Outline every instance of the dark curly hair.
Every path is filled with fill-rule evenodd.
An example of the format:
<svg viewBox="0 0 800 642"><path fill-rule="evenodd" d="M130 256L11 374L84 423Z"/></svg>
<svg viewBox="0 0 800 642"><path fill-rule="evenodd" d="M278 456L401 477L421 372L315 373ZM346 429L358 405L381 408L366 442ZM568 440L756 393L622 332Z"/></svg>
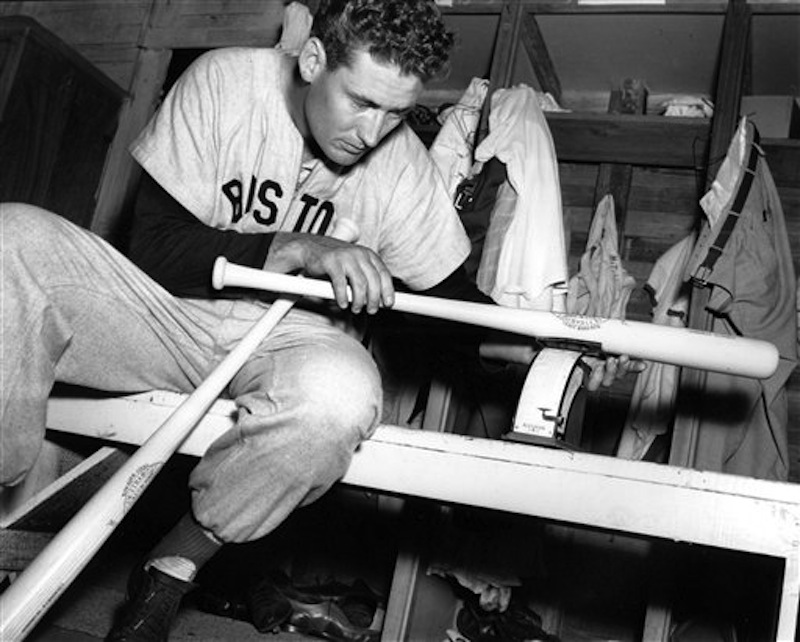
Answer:
<svg viewBox="0 0 800 642"><path fill-rule="evenodd" d="M445 72L453 42L453 34L446 29L439 11L432 0L322 0L314 19L312 34L320 39L325 47L328 69L333 70L340 66L349 64L354 51L364 49L379 61L397 65L404 74L414 75L426 81Z"/></svg>

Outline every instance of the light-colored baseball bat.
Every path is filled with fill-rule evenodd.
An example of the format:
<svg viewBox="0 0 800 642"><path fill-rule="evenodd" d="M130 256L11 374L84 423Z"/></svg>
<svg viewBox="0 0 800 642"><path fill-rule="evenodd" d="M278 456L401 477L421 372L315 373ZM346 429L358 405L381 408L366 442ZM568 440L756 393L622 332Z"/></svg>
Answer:
<svg viewBox="0 0 800 642"><path fill-rule="evenodd" d="M297 298L279 298L201 384L196 389L60 531L0 597L0 641L17 642L24 639L102 546L152 480L200 420L254 351L290 310ZM354 224L346 219L337 222L332 236L347 241L354 241L358 234Z"/></svg>
<svg viewBox="0 0 800 642"><path fill-rule="evenodd" d="M779 359L777 348L767 341L649 323L518 309L397 292L393 310L480 326L497 330L536 338L545 343L575 342L593 346L610 355L627 355L634 358L754 378L767 378L775 372ZM274 273L243 267L219 258L215 264L212 280L215 288L220 289L227 286L253 288L282 293L329 299L333 298L332 286L329 282Z"/></svg>

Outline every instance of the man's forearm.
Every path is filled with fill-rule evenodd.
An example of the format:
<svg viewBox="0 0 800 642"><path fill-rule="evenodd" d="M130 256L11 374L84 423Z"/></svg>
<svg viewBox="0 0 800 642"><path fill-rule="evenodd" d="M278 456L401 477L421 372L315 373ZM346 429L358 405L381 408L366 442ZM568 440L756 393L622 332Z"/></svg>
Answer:
<svg viewBox="0 0 800 642"><path fill-rule="evenodd" d="M211 276L214 260L219 256L224 256L232 262L258 268L263 268L274 234L242 234L235 231L214 229L201 222L145 173L136 201L135 218L129 249L129 256L135 263L169 291L178 296L213 298L221 295L211 287Z"/></svg>

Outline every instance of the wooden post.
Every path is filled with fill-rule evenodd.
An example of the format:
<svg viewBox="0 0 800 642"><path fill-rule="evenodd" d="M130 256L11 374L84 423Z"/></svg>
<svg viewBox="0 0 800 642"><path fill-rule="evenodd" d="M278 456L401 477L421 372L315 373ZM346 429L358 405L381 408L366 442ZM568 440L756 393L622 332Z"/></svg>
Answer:
<svg viewBox="0 0 800 642"><path fill-rule="evenodd" d="M715 97L715 106L705 181L706 188L711 184L725 156L738 123L743 79L749 54L748 48L751 17L751 12L744 0L730 0L728 7L722 37L720 60ZM689 401L698 391L703 389L707 373L700 370L689 369L681 371L669 464L691 468L695 463L699 423ZM705 311L710 295L708 288L693 288L688 319L690 328L705 330L709 329L710 318Z"/></svg>

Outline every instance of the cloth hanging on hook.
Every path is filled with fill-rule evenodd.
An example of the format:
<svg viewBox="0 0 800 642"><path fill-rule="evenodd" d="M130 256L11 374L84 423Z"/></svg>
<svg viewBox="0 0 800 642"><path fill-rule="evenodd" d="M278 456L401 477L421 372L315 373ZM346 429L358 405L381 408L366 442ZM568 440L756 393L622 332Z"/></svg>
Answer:
<svg viewBox="0 0 800 642"><path fill-rule="evenodd" d="M617 319L624 319L629 298L636 284L635 280L624 268L618 249L619 244L613 195L606 195L599 203L592 220L585 250L580 259L580 270L569 281L567 297L567 311L571 314L577 314Z"/></svg>
<svg viewBox="0 0 800 642"><path fill-rule="evenodd" d="M276 48L290 52L297 53L308 38L310 34L311 28L313 21L313 17L308 7L304 4L295 0L287 6L284 11L281 36Z"/></svg>
<svg viewBox="0 0 800 642"><path fill-rule="evenodd" d="M457 103L443 111L440 117L441 127L429 149L429 153L441 175L450 196L454 199L459 184L472 175L475 138L482 108L484 104L489 84L487 79L473 78L470 84Z"/></svg>
<svg viewBox="0 0 800 642"><path fill-rule="evenodd" d="M742 118L710 190L700 201L709 223L702 229L685 273L685 278L710 290L708 304L691 325L720 334L738 334L772 342L780 352L779 368L770 378L759 380L712 372L704 373L701 388L679 398L677 413L691 415L696 429L693 434L676 439L673 448L687 442L690 448L679 456L689 465L703 469L785 481L789 473L787 381L797 362L796 279L782 205L754 126L746 118Z"/></svg>
<svg viewBox="0 0 800 642"><path fill-rule="evenodd" d="M673 418L678 379L680 370L677 366L649 361L645 370L637 375L626 420L616 455L621 458L639 460L644 458L656 437L668 432ZM691 234L669 248L655 263L644 289L650 293L654 305L652 323L677 327L686 327L689 302L688 289L683 278L683 273L695 242L695 235Z"/></svg>
<svg viewBox="0 0 800 642"><path fill-rule="evenodd" d="M508 178L498 191L497 205L493 211L478 272L478 287L499 304L511 307L545 310L552 310L554 288L565 285L567 280L566 246L557 160L551 134L535 91L528 86L519 85L513 88L496 90L492 96L488 134L475 151L476 161L485 162L494 156L506 165Z"/></svg>

